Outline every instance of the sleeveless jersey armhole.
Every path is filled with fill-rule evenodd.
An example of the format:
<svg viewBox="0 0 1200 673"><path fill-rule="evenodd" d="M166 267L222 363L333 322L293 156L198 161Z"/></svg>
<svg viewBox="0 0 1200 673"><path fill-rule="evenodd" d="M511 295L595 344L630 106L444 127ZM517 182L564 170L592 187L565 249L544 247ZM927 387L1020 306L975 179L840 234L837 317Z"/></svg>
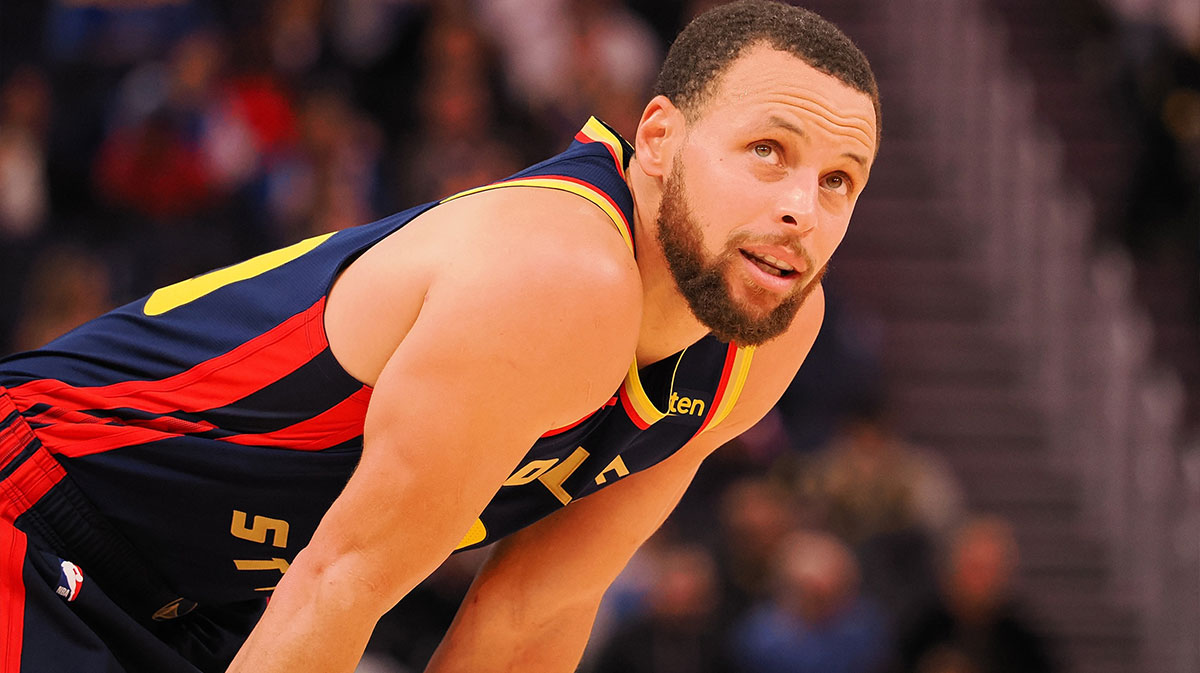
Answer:
<svg viewBox="0 0 1200 673"><path fill-rule="evenodd" d="M554 189L571 193L584 198L598 207L607 215L631 252L634 248L631 228L625 216L609 195L589 183L572 177L555 175L542 175L538 176L515 178L467 190L446 198L443 203L486 191L508 187L536 187Z"/></svg>
<svg viewBox="0 0 1200 673"><path fill-rule="evenodd" d="M751 365L755 348L751 346L739 346L731 343L730 348L731 352L726 362L710 413L694 436L716 427L727 418L735 405L744 387Z"/></svg>

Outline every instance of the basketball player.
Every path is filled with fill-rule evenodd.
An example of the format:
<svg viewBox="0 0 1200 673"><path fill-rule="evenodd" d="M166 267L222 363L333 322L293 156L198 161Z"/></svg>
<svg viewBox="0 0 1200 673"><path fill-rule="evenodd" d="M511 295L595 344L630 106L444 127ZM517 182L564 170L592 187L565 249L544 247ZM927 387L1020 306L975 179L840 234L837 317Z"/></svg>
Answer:
<svg viewBox="0 0 1200 673"><path fill-rule="evenodd" d="M589 120L564 153L502 181L363 226L316 238L161 289L0 367L0 627L0 671L352 671L379 617L456 550L494 545L431 665L430 671L572 671L582 653L598 601L631 555L668 515L706 455L757 422L782 394L815 338L823 312L820 276L843 235L876 153L879 123L877 90L866 59L836 28L807 11L761 0L717 7L690 24L673 46L630 146L599 120Z"/></svg>

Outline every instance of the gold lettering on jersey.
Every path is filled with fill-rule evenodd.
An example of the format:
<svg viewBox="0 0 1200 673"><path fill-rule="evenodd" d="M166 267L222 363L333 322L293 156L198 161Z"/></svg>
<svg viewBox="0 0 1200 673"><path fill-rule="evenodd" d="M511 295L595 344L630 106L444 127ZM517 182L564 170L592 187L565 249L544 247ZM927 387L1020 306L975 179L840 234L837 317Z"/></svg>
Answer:
<svg viewBox="0 0 1200 673"><path fill-rule="evenodd" d="M235 537L260 544L268 544L268 533L270 533L270 545L279 548L286 548L288 539L289 525L287 521L263 516L254 516L249 528L246 524L248 516L246 512L233 509L230 532ZM289 562L282 558L273 558L269 559L238 559L233 561L237 569L247 571L277 570L282 574L288 570ZM273 591L275 586L255 588L255 591Z"/></svg>
<svg viewBox="0 0 1200 673"><path fill-rule="evenodd" d="M669 412L677 414L703 416L706 405L704 400L686 397L682 397L673 392L669 401Z"/></svg>
<svg viewBox="0 0 1200 673"><path fill-rule="evenodd" d="M559 462L559 459L545 459L531 461L520 468L509 477L502 485L505 486L517 486L529 483L539 478Z"/></svg>
<svg viewBox="0 0 1200 673"><path fill-rule="evenodd" d="M476 519L467 533L455 548L455 550L461 549L465 547L470 546L482 541L486 538L487 532L486 528L480 519Z"/></svg>
<svg viewBox="0 0 1200 673"><path fill-rule="evenodd" d="M262 516L254 516L251 528L246 527L247 513L234 509L230 530L231 534L237 538L263 544L267 541L267 534L272 533L272 545L278 548L286 548L289 526L286 521Z"/></svg>
<svg viewBox="0 0 1200 673"><path fill-rule="evenodd" d="M596 485L603 485L608 481L606 474L613 471L616 475L614 479L626 476L630 473L621 456L617 456L614 460L609 463L595 478Z"/></svg>
<svg viewBox="0 0 1200 673"><path fill-rule="evenodd" d="M278 570L281 574L286 573L290 566L289 562L285 559L279 558L274 558L270 559L233 560L236 568L241 571L261 571ZM255 588L255 591L270 591L275 589L275 586Z"/></svg>
<svg viewBox="0 0 1200 673"><path fill-rule="evenodd" d="M558 498L563 505L569 504L573 498L561 486L590 454L583 447L579 447L566 459L539 477L539 481Z"/></svg>
<svg viewBox="0 0 1200 673"><path fill-rule="evenodd" d="M252 571L267 570L278 570L281 574L286 572L290 566L289 562L286 559L278 558L266 559L234 560L235 565L238 570Z"/></svg>
<svg viewBox="0 0 1200 673"><path fill-rule="evenodd" d="M196 300L227 285L249 279L279 267L313 250L333 234L329 233L304 240L292 245L260 255L240 263L191 278L157 290L148 298L143 309L144 314L150 316L160 315Z"/></svg>

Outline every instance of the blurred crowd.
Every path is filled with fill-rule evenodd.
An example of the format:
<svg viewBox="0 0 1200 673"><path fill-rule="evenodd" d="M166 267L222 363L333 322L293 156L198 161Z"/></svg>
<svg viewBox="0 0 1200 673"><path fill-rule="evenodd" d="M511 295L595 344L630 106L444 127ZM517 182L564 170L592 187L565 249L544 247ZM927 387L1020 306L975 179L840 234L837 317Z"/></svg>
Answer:
<svg viewBox="0 0 1200 673"><path fill-rule="evenodd" d="M355 225L504 176L560 150L590 114L631 136L667 43L688 18L713 0L47 0L4 4L0 26L0 353L37 347L81 322L158 287L316 234ZM1052 652L1012 591L1019 549L1007 523L970 512L955 478L938 458L896 435L878 391L878 345L870 341L870 322L831 301L830 317L811 358L777 410L747 436L716 453L665 528L638 555L607 596L581 670L597 673L815 672L1028 673L1057 670ZM1185 236L1196 249L1200 206L1200 85L1197 53L1142 36L1131 63L1134 108L1151 141L1135 216L1162 226L1125 234L1134 247L1147 235ZM419 671L451 619L479 558L471 553L457 555L382 621L362 671Z"/></svg>
<svg viewBox="0 0 1200 673"><path fill-rule="evenodd" d="M36 347L75 323L159 286L319 233L351 226L506 175L558 151L592 113L628 133L635 127L644 95L658 69L665 37L691 7L652 2L654 22L618 0L264 0L57 0L4 4L0 35L0 353Z"/></svg>

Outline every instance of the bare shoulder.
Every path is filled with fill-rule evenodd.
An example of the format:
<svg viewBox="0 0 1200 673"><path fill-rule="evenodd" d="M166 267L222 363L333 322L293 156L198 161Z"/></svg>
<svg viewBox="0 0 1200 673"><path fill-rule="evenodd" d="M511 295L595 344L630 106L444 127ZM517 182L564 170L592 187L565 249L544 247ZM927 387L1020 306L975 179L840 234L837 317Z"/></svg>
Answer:
<svg viewBox="0 0 1200 673"><path fill-rule="evenodd" d="M632 351L641 312L640 278L632 255L607 215L590 202L567 192L533 187L505 187L449 201L426 212L367 251L344 271L331 294L325 322L331 347L347 371L370 384L431 300L460 304L459 313L501 310L560 324L565 333L577 333L581 329L618 349Z"/></svg>
<svg viewBox="0 0 1200 673"><path fill-rule="evenodd" d="M479 193L451 201L430 211L413 223L417 233L427 235L436 278L446 282L471 275L475 269L490 273L515 274L531 282L549 278L557 286L599 299L599 295L619 292L624 300L640 294L640 282L633 256L608 216L595 205L576 195L555 189L514 186Z"/></svg>

